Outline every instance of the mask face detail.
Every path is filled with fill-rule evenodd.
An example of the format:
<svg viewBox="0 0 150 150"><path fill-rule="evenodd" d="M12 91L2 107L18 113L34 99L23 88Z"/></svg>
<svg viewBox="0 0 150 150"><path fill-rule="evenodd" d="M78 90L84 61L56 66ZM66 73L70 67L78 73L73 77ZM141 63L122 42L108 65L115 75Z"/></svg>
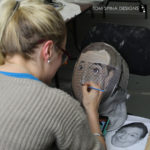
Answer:
<svg viewBox="0 0 150 150"><path fill-rule="evenodd" d="M127 115L125 103L127 93L126 90L128 82L129 73L128 68L125 62L118 52L111 46L105 43L101 42L96 42L98 43L93 43L86 47L82 52L80 56L75 65L73 74L72 83L73 92L77 100L79 100L82 104L82 84L83 84L89 81L93 81L95 83L99 83L101 87L104 91L103 97L101 103L99 107L99 113L104 116L108 116L110 120L109 130L112 130L123 124L125 120ZM122 119L118 121L117 122L118 119Z"/></svg>

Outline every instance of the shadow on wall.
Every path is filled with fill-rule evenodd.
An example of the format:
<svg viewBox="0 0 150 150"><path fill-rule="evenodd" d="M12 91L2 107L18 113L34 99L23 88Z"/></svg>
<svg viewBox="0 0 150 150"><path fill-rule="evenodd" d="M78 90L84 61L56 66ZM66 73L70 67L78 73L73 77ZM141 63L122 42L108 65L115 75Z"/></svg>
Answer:
<svg viewBox="0 0 150 150"><path fill-rule="evenodd" d="M106 23L102 23L96 25L90 29L88 33L85 37L81 45L82 49L91 43L96 42L105 42L111 45L116 48L117 51L121 54L128 64L130 72L130 73L140 75L150 75L150 41L149 43L150 35L150 30L147 28L143 27L131 26L115 24Z"/></svg>

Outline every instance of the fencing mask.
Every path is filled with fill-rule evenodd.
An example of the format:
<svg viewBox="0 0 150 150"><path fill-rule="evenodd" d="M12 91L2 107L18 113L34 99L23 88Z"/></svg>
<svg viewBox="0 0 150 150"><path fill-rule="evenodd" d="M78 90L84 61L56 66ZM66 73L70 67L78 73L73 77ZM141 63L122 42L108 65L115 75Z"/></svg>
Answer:
<svg viewBox="0 0 150 150"><path fill-rule="evenodd" d="M108 131L114 130L120 127L125 121L127 117L126 105L126 101L128 97L127 90L128 81L129 77L129 72L128 67L125 61L115 49L115 48L105 43L101 42L97 42L89 45L85 48L83 50L75 65L73 73L72 82L72 86L74 95L78 101L79 100L82 104L82 92L81 85L88 81L92 81L95 83L99 83L104 91L103 96L101 103L99 107L99 111L100 115L104 116L108 116L110 120L110 125L109 123Z"/></svg>

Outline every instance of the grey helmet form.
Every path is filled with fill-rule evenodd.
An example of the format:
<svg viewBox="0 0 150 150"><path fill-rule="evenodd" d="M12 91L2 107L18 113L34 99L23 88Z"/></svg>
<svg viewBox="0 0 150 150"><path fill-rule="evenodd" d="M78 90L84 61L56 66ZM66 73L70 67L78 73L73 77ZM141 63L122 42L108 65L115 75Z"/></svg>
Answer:
<svg viewBox="0 0 150 150"><path fill-rule="evenodd" d="M108 131L114 130L120 127L125 121L127 117L126 102L129 96L127 92L127 88L129 77L129 70L127 64L123 58L121 56L115 49L115 48L108 44L103 42L95 42L97 43L92 43L83 49L83 50L75 65L73 73L72 82L73 93L76 99L80 101L82 104L82 84L83 84L89 81L92 81L101 85L101 87L104 91L102 100L99 107L99 114L103 116L108 116L110 120L110 125L109 123Z"/></svg>

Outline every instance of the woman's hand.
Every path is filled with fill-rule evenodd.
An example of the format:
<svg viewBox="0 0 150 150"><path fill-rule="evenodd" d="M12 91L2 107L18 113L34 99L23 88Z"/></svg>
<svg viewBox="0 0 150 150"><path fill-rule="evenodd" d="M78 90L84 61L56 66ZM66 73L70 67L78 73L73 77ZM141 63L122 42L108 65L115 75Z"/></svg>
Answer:
<svg viewBox="0 0 150 150"><path fill-rule="evenodd" d="M82 84L83 99L83 103L84 107L86 110L89 123L91 130L93 134L96 133L100 134L101 135L102 133L100 129L99 122L99 115L98 111L99 105L101 101L102 97L102 93L104 92L93 89L88 88L90 87L97 88L97 89L101 89L100 86L92 82L88 82L83 85ZM106 150L106 145L103 137L101 136L97 136L97 137L102 144L103 144L105 148Z"/></svg>
<svg viewBox="0 0 150 150"><path fill-rule="evenodd" d="M88 88L91 87L93 87L99 89L100 89L100 85L98 85L92 82L88 82L86 83L83 85L82 85L83 101L83 105L88 113L90 111L98 112L99 105L101 101L102 97L102 94L103 92L93 89Z"/></svg>

